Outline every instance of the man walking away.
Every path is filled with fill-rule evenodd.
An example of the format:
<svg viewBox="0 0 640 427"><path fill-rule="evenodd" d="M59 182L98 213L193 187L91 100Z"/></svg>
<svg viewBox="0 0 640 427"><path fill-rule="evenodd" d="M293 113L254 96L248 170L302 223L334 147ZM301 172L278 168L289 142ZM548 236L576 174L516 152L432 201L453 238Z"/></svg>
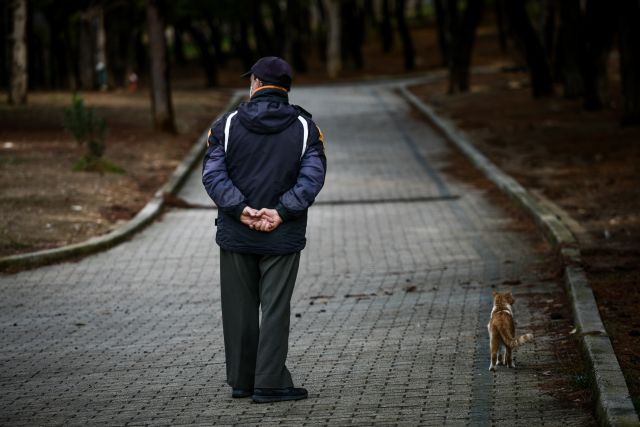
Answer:
<svg viewBox="0 0 640 427"><path fill-rule="evenodd" d="M245 76L250 76L250 101L240 105L237 110L226 114L213 125L209 133L208 146L203 165L203 184L218 208L216 241L220 248L221 299L226 362L227 382L233 389L232 396L237 398L251 396L254 402L269 402L307 398L307 389L294 387L291 375L285 364L287 357L291 298L296 279L301 251L306 243L307 211L324 184L326 165L322 133L305 110L287 102L292 80L291 68L282 58L264 57L257 61ZM260 308L263 316L258 318Z"/></svg>

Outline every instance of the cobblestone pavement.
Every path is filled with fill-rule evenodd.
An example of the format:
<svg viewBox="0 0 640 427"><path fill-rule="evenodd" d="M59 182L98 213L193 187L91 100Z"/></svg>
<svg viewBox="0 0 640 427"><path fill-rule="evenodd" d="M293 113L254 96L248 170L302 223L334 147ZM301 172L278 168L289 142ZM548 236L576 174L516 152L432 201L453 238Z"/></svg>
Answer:
<svg viewBox="0 0 640 427"><path fill-rule="evenodd" d="M524 333L547 319L529 303L559 289L557 283L538 280L532 270L542 261L530 237L515 230L506 214L490 204L483 192L448 178L442 172L449 148L427 125L410 117L407 106L387 88L380 86L296 89L292 99L312 112L326 135L329 173L325 189L310 214L307 249L303 253L298 284L293 296L289 364L296 384L309 388L310 398L301 402L255 405L246 399L232 400L225 378L218 281L218 250L213 241L215 209L173 209L129 242L77 262L57 265L0 277L0 425L194 424L325 425L592 425L591 413L557 400L547 392L549 379L540 372L555 361L551 337L540 336L516 352L517 370L501 369L490 375L486 325L491 307L491 286L516 278L528 285L514 287L519 332ZM180 196L196 204L208 204L196 170Z"/></svg>

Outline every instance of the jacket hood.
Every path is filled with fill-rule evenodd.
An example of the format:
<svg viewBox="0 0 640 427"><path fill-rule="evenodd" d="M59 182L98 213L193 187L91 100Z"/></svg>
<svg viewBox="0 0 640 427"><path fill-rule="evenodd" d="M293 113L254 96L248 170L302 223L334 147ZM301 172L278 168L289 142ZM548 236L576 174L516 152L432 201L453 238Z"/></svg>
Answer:
<svg viewBox="0 0 640 427"><path fill-rule="evenodd" d="M286 93L269 89L265 89L252 97L250 101L240 105L238 109L238 116L242 124L246 129L259 134L267 134L278 133L289 127L297 118L299 114L297 110L288 103L288 97Z"/></svg>

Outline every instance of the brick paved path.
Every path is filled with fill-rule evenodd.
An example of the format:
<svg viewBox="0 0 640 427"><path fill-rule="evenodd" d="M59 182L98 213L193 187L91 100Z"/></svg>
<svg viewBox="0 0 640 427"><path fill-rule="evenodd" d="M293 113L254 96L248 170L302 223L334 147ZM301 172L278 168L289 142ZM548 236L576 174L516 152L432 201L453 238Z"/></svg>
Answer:
<svg viewBox="0 0 640 427"><path fill-rule="evenodd" d="M426 124L409 117L407 105L382 85L295 90L292 99L313 112L326 135L330 171L325 189L310 214L308 247L303 253L299 280L293 299L289 365L297 384L309 388L310 398L302 402L256 405L246 400L232 400L225 381L218 280L218 250L213 241L214 209L174 209L133 239L106 252L85 259L0 278L0 425L195 424L470 425L592 425L590 414L555 399L545 392L550 379L540 372L555 361L550 338L542 336L516 352L517 369L490 374L486 325L490 313L490 286L516 277L530 286L515 286L517 327L523 332L547 321L546 315L530 308L529 303L559 289L556 283L539 281L531 271L540 260L529 237L512 230L511 221L477 190L443 176L448 149ZM181 196L195 203L209 204L195 171Z"/></svg>

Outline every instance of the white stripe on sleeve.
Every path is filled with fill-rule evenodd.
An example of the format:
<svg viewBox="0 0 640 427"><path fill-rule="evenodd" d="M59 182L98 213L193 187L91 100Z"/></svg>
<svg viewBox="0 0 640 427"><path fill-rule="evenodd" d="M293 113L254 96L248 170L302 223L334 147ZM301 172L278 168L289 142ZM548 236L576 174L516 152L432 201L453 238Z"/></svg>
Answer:
<svg viewBox="0 0 640 427"><path fill-rule="evenodd" d="M303 144L302 153L300 157L301 158L303 157L306 150L307 145L308 133L309 133L308 128L308 124L306 120L302 116L298 116L298 120L302 123L303 129Z"/></svg>
<svg viewBox="0 0 640 427"><path fill-rule="evenodd" d="M232 118L236 115L238 111L236 110L227 117L225 125L225 139L224 148L226 153L227 149L227 148L229 140L229 134L231 122Z"/></svg>

